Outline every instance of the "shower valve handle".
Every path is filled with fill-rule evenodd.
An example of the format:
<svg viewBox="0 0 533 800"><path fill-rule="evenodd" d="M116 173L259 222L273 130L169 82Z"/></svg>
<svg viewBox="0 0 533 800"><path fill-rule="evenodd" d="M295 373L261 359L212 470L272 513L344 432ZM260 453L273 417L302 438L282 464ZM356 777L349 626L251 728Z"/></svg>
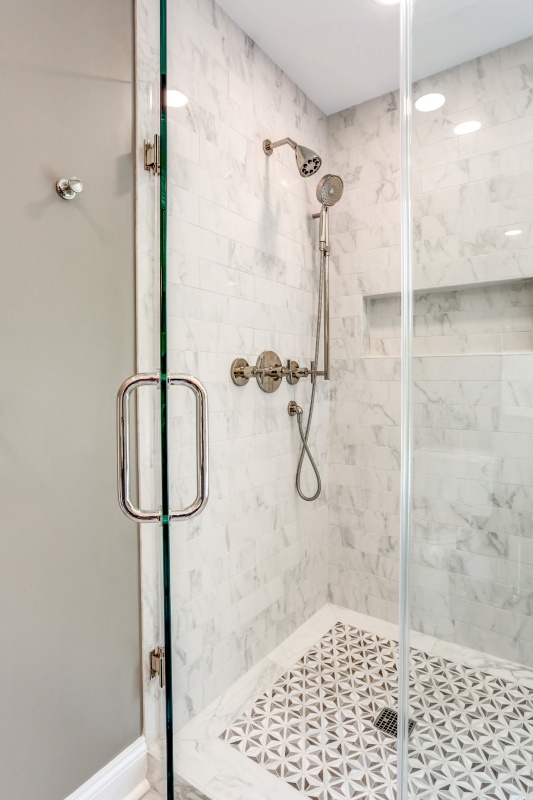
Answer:
<svg viewBox="0 0 533 800"><path fill-rule="evenodd" d="M234 384L238 386L243 386L247 384L251 378L256 378L259 382L270 377L278 382L285 377L290 385L296 385L301 378L306 378L314 374L313 367L300 367L297 361L288 359L284 367L280 362L267 366L250 365L245 358L236 358L231 365L231 377Z"/></svg>
<svg viewBox="0 0 533 800"><path fill-rule="evenodd" d="M290 370L286 367L260 367L249 365L239 365L233 367L232 372L236 377L249 380L251 378L260 376L267 377L281 378L289 374Z"/></svg>
<svg viewBox="0 0 533 800"><path fill-rule="evenodd" d="M300 367L297 361L292 360L288 360L287 365L285 369L285 373L287 378L287 382L291 385L296 385L301 378L305 378L309 377L310 372L309 368L305 367Z"/></svg>
<svg viewBox="0 0 533 800"><path fill-rule="evenodd" d="M267 368L255 368L255 377L259 374L270 377L281 378L286 377L290 384L296 384L300 378L304 378L309 376L310 372L309 368L305 367L300 367L296 361L288 360L287 365L285 366L278 366Z"/></svg>
<svg viewBox="0 0 533 800"><path fill-rule="evenodd" d="M249 379L256 376L257 372L257 368L255 366L248 365L235 368L235 373L237 376Z"/></svg>

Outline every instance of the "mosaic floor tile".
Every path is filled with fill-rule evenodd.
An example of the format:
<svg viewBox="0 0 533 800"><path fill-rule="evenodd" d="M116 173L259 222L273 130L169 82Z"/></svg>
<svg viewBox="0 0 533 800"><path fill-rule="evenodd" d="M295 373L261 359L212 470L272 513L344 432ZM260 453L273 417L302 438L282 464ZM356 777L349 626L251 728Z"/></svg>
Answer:
<svg viewBox="0 0 533 800"><path fill-rule="evenodd" d="M396 740L374 728L375 718L384 707L397 708L397 643L339 622L220 736L223 740L313 800L396 800ZM417 800L520 800L533 796L533 707L530 690L474 669L413 649L411 663L411 714L416 726L409 743L409 795Z"/></svg>

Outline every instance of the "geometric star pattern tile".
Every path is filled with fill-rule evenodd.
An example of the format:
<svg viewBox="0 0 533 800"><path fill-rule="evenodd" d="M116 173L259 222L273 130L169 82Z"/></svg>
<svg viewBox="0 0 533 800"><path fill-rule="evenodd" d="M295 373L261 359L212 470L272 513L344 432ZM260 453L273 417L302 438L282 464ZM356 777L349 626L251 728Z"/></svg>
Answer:
<svg viewBox="0 0 533 800"><path fill-rule="evenodd" d="M376 729L373 722L383 707L397 708L397 643L339 622L221 735L225 741L313 800L396 800L397 740ZM413 649L411 653L411 717L417 724L409 740L409 797L418 800L522 800L533 797L533 704L530 690L470 667L463 666Z"/></svg>

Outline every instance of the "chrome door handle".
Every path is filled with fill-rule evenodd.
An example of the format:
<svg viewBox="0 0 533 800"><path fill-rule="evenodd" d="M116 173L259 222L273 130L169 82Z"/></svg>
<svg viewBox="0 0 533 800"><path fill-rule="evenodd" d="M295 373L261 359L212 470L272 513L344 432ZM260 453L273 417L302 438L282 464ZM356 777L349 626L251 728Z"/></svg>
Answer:
<svg viewBox="0 0 533 800"><path fill-rule="evenodd" d="M206 389L199 380L189 375L181 374L168 375L168 386L183 385L194 392L196 400L196 435L197 457L197 494L195 500L188 506L182 509L170 510L169 515L170 521L189 519L199 514L204 508L207 503L209 494L209 462L208 421L208 399Z"/></svg>
<svg viewBox="0 0 533 800"><path fill-rule="evenodd" d="M118 497L121 510L132 520L140 522L160 522L162 517L161 510L151 511L144 511L134 506L130 497L130 457L129 434L129 398L133 391L144 385L152 385L159 386L159 376L155 373L146 373L132 376L124 381L118 392L117 399L118 462Z"/></svg>
<svg viewBox="0 0 533 800"><path fill-rule="evenodd" d="M144 511L133 505L130 496L129 396L142 385L152 385L159 386L160 380L158 373L146 373L129 377L120 387L117 398L118 462L118 496L120 508L130 519L140 522L162 522L162 510ZM197 486L197 495L193 503L182 509L170 510L169 517L170 521L192 518L201 512L207 503L209 494L208 435L208 406L207 393L202 383L192 376L177 374L168 376L167 381L169 386L182 385L192 390L196 399Z"/></svg>

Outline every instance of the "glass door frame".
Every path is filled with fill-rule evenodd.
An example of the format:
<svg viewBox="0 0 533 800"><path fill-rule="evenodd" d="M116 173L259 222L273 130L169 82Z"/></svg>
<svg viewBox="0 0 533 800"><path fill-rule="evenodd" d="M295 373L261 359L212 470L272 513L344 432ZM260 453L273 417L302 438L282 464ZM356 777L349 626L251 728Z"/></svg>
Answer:
<svg viewBox="0 0 533 800"><path fill-rule="evenodd" d="M409 773L408 756L410 636L410 592L412 489L412 352L413 330L413 229L411 172L412 116L412 40L414 0L401 0L400 9L400 178L401 236L401 420L400 471L400 530L398 696L397 781L398 800L408 800L408 777Z"/></svg>
<svg viewBox="0 0 533 800"><path fill-rule="evenodd" d="M167 85L167 7L166 0L160 0L160 123L159 146L160 174L159 179L160 213L159 217L160 231L159 243L160 249L160 417L161 453L161 485L163 604L165 660L165 706L166 786L167 800L174 800L174 740L173 697L173 679L171 595L170 544L170 519L168 453L168 353L167 349L168 335L167 304L167 154L168 156L166 91Z"/></svg>

